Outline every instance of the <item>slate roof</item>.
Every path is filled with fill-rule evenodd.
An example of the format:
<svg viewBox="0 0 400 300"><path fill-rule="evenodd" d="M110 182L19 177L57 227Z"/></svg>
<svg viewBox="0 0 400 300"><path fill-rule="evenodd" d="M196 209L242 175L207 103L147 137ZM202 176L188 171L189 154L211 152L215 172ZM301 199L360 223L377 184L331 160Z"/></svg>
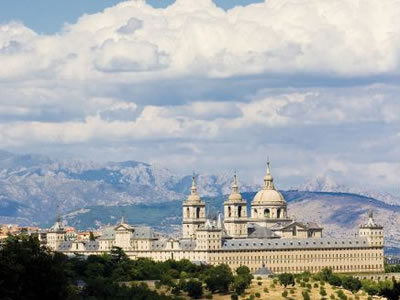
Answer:
<svg viewBox="0 0 400 300"><path fill-rule="evenodd" d="M361 238L325 238L313 239L307 238L309 239L244 239L226 240L223 242L222 249L228 250L245 249L269 249L273 250L278 249L309 249L332 248L364 248L368 247L367 239Z"/></svg>
<svg viewBox="0 0 400 300"><path fill-rule="evenodd" d="M269 238L267 239L279 238L279 236L277 235L269 229L265 227L260 226L256 224L250 223L248 226L248 237L251 238L256 238L260 239L265 238L263 239Z"/></svg>

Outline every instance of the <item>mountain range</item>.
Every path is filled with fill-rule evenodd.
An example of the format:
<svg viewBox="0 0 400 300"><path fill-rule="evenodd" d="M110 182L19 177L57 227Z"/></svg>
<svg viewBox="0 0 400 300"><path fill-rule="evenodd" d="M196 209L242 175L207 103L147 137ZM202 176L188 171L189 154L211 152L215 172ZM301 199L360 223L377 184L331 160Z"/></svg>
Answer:
<svg viewBox="0 0 400 300"><path fill-rule="evenodd" d="M47 226L53 222L58 211L69 224L82 229L116 223L123 214L130 223L151 225L158 230L174 234L180 230L181 201L187 196L191 182L191 175L180 176L164 168L137 161L111 162L104 163L76 160L60 160L41 155L31 154L20 155L0 150L0 223L12 223ZM398 230L400 219L400 200L392 195L370 191L362 191L337 184L331 177L314 179L290 191L282 191L288 202L290 215L294 215L300 220L316 222L324 226L326 236L343 236L356 233L358 225L365 221L368 210L373 209L378 223L385 226L386 243L388 247L400 248L400 234ZM231 191L232 174L196 174L199 192L214 212L222 211L222 202ZM241 182L241 191L248 204L260 186Z"/></svg>

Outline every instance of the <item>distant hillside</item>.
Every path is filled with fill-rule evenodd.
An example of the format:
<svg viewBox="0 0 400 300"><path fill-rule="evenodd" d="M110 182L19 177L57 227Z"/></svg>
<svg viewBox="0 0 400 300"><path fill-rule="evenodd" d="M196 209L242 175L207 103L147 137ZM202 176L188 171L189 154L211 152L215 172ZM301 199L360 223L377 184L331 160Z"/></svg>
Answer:
<svg viewBox="0 0 400 300"><path fill-rule="evenodd" d="M325 235L334 237L354 235L358 232L358 226L366 221L369 209L373 209L377 223L384 224L387 246L400 249L400 233L398 229L400 222L400 206L390 205L374 199L358 195L342 193L309 192L293 191L284 191L283 193L289 204L289 216L295 215L297 220L313 221L323 225ZM129 223L136 224L144 224L154 227L160 231L171 233L179 231L181 222L181 201L172 201L167 204L162 203L137 204L122 206L95 206L65 215L68 224L82 228L93 227L104 224L115 224L123 214ZM211 212L223 211L222 203L226 197L204 198ZM243 196L249 203L256 193L243 193Z"/></svg>
<svg viewBox="0 0 400 300"><path fill-rule="evenodd" d="M167 169L145 163L134 161L97 163L77 160L55 160L45 156L31 154L25 155L17 155L4 151L0 151L0 223L37 224L53 220L58 206L60 212L64 213L88 206L105 206L126 205L140 203L154 203L179 200L185 197L190 190L191 176L179 176L172 173ZM229 174L210 175L202 174L197 176L199 189L204 196L220 196L229 192L233 175ZM242 182L241 187L243 191L255 190L255 186L249 186Z"/></svg>

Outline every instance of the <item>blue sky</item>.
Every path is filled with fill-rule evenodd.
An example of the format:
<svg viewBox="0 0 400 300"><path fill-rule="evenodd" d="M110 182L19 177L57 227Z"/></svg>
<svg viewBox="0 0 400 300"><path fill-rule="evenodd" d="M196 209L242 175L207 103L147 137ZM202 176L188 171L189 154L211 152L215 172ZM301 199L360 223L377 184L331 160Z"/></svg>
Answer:
<svg viewBox="0 0 400 300"><path fill-rule="evenodd" d="M81 15L99 12L122 1L120 0L71 0L67 1L53 0L3 0L0 6L0 22L4 23L17 20L23 22L25 25L38 32L47 34L59 31L65 23L74 23ZM264 2L259 0L216 0L216 4L222 8L227 9L231 8L237 5L246 5L250 3ZM151 0L147 2L155 7L162 8L167 6L174 2L174 0Z"/></svg>
<svg viewBox="0 0 400 300"><path fill-rule="evenodd" d="M385 191L399 194L400 156L400 1L350 0L271 0L251 4L243 1L179 0L172 4L166 1L152 1L149 6L142 1L95 1L91 0L59 1L3 1L0 14L0 144L3 149L20 153L35 152L63 158L79 158L97 160L135 160L159 164L181 173L216 173L237 170L243 181L259 182L264 172L266 157L271 157L279 188L291 188L317 177L330 177L339 183L362 189Z"/></svg>

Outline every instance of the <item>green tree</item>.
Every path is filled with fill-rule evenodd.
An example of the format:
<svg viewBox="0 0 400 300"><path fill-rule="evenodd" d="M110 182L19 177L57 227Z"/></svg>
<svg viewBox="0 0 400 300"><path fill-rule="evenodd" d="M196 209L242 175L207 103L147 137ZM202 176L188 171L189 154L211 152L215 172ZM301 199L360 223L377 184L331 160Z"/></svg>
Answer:
<svg viewBox="0 0 400 300"><path fill-rule="evenodd" d="M278 277L280 284L284 286L285 288L289 285L295 286L295 282L293 274L289 273L283 273L278 276Z"/></svg>
<svg viewBox="0 0 400 300"><path fill-rule="evenodd" d="M389 300L398 300L400 297L400 283L393 279L391 287L387 285L386 285L382 288L381 289L379 294L384 297L385 297Z"/></svg>
<svg viewBox="0 0 400 300"><path fill-rule="evenodd" d="M245 291L248 286L248 282L245 277L241 276L235 276L234 279L233 288L235 292L239 295L242 295Z"/></svg>
<svg viewBox="0 0 400 300"><path fill-rule="evenodd" d="M6 239L0 248L0 294L2 299L68 299L71 295L71 290L69 286L68 259L65 255L58 253L53 253L46 248L40 246L38 239L32 237L20 235L21 236L11 236Z"/></svg>
<svg viewBox="0 0 400 300"><path fill-rule="evenodd" d="M228 265L223 264L212 268L206 271L205 278L205 282L209 290L214 293L216 291L223 293L228 291L230 286L232 283L234 278L231 270Z"/></svg>
<svg viewBox="0 0 400 300"><path fill-rule="evenodd" d="M186 285L185 289L189 296L193 298L200 298L203 294L202 283L196 280L190 279L186 284Z"/></svg>
<svg viewBox="0 0 400 300"><path fill-rule="evenodd" d="M122 248L114 246L111 250L110 252L112 259L112 260L114 263L118 263L129 259L127 255L125 253Z"/></svg>
<svg viewBox="0 0 400 300"><path fill-rule="evenodd" d="M356 292L361 289L362 286L360 280L354 277L350 276L347 276L342 279L342 287L353 292Z"/></svg>
<svg viewBox="0 0 400 300"><path fill-rule="evenodd" d="M91 241L95 241L95 237L92 231L90 231L89 234L89 240Z"/></svg>

